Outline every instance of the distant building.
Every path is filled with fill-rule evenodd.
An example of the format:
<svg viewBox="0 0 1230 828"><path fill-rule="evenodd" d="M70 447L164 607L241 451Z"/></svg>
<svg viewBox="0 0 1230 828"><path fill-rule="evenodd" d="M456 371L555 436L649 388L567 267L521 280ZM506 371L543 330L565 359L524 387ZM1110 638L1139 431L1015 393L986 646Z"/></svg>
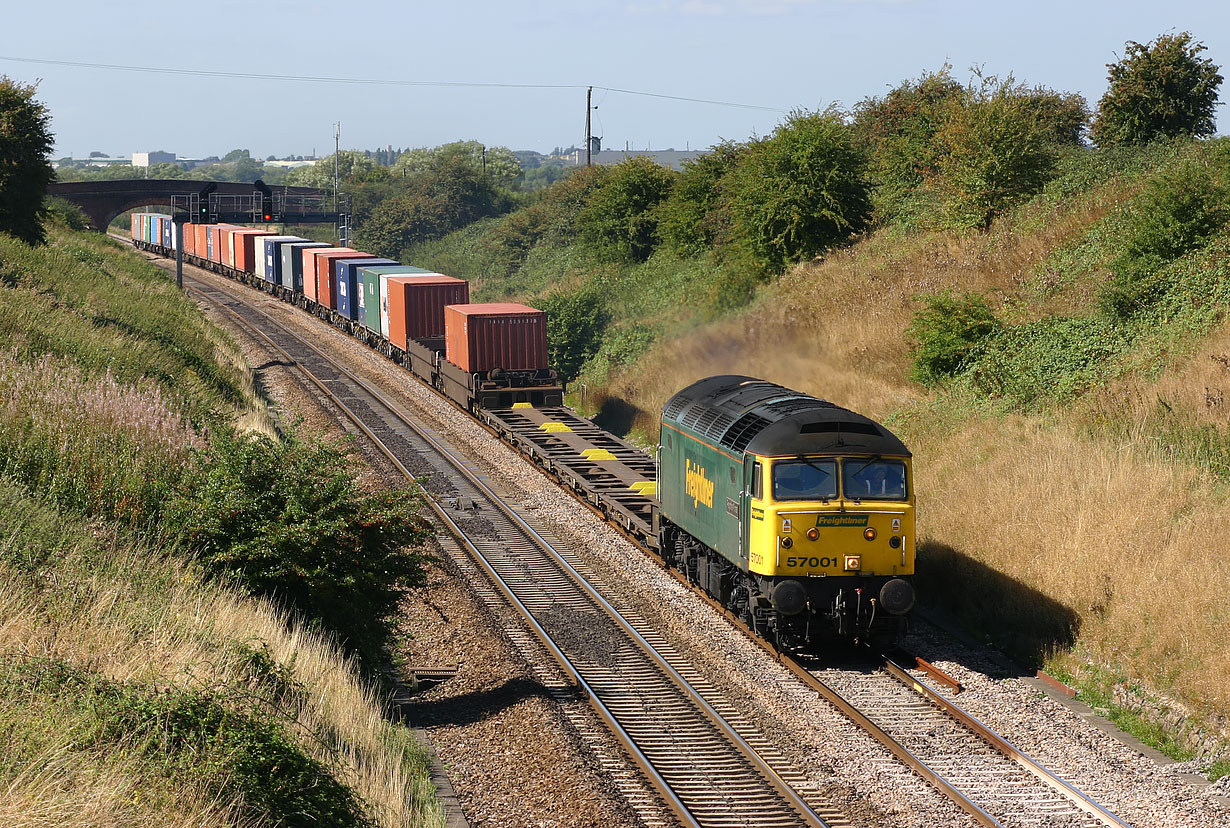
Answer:
<svg viewBox="0 0 1230 828"><path fill-rule="evenodd" d="M312 166L316 164L317 160L275 160L271 161L266 161L262 162L263 166L279 168L290 169L307 166Z"/></svg>
<svg viewBox="0 0 1230 828"><path fill-rule="evenodd" d="M103 167L126 166L130 165L130 159L126 157L91 156L82 158L62 158L51 162L54 169L61 166L82 167Z"/></svg>
<svg viewBox="0 0 1230 828"><path fill-rule="evenodd" d="M647 157L664 167L682 171L684 163L709 154L709 150L679 151L672 149L664 150L603 150L591 153L590 163L596 166L615 165L629 158ZM576 149L569 158L571 165L584 166L586 162L584 149Z"/></svg>
<svg viewBox="0 0 1230 828"><path fill-rule="evenodd" d="M134 152L131 161L133 167L148 167L154 164L160 163L177 162L176 154L162 151L155 151L153 152Z"/></svg>

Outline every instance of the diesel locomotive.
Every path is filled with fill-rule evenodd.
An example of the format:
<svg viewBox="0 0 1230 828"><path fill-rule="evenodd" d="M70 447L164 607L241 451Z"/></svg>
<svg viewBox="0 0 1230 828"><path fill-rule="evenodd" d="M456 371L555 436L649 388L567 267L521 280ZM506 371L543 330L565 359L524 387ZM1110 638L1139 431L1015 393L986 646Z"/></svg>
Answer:
<svg viewBox="0 0 1230 828"><path fill-rule="evenodd" d="M914 603L915 521L910 452L890 430L863 415L775 384L743 376L716 376L698 381L670 398L662 411L656 528L664 560L782 649L811 649L836 639L879 645L892 644L904 633L907 615Z"/></svg>

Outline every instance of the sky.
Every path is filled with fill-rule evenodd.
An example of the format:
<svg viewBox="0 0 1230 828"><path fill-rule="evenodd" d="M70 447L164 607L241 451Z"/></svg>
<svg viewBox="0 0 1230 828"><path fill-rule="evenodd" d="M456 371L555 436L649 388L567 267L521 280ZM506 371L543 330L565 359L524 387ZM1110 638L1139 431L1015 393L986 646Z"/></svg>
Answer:
<svg viewBox="0 0 1230 828"><path fill-rule="evenodd" d="M164 150L191 159L247 148L254 157L331 154L339 121L342 149L410 148L466 140L542 152L583 143L587 86L593 86L592 130L606 149L693 149L770 134L791 110L850 106L948 63L957 79L969 80L970 68L1084 96L1092 109L1106 89L1107 65L1122 56L1125 41L1149 42L1161 33L1189 31L1209 48L1206 54L1230 76L1230 3L1219 0L1016 2L948 0L621 0L589 2L305 0L277 0L102 4L80 0L10 3L0 34L0 75L38 85L37 97L50 108L57 157ZM104 66L140 67L162 71L132 71Z"/></svg>

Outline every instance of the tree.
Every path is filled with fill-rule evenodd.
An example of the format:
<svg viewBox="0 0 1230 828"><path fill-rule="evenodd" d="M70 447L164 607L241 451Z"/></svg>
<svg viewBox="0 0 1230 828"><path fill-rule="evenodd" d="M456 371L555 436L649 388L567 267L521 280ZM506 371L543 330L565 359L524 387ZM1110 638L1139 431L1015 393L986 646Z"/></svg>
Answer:
<svg viewBox="0 0 1230 828"><path fill-rule="evenodd" d="M392 258L411 245L439 237L466 226L479 219L504 213L512 206L511 198L479 170L462 158L452 157L444 160L410 180L403 194L383 198L377 203L360 211L356 205L356 221L358 242L373 252Z"/></svg>
<svg viewBox="0 0 1230 828"><path fill-rule="evenodd" d="M1146 46L1130 40L1125 46L1125 56L1118 63L1108 64L1109 88L1099 102L1098 112L1091 129L1092 138L1098 146L1146 143L1160 137L1190 136L1207 137L1214 133L1214 110L1217 104L1218 90L1223 78L1218 72L1219 68L1210 59L1199 57L1207 48L1201 43L1194 43L1189 32L1176 35L1162 35Z"/></svg>
<svg viewBox="0 0 1230 828"><path fill-rule="evenodd" d="M229 162L238 161L242 159L250 159L250 152L246 149L234 149L226 154L222 159L223 162Z"/></svg>
<svg viewBox="0 0 1230 828"><path fill-rule="evenodd" d="M687 162L669 197L659 208L659 234L664 244L678 256L699 255L719 241L726 233L725 213L720 209L723 178L737 163L745 145L727 141L716 145L706 154Z"/></svg>
<svg viewBox="0 0 1230 828"><path fill-rule="evenodd" d="M1054 165L1056 124L1040 117L1040 97L1017 85L1010 76L1003 80L993 77L983 78L980 86L969 90L967 95L950 101L944 124L935 136L938 149L936 175L932 185L941 199L941 215L947 225L964 228L985 226L1008 205L1041 189L1051 175Z"/></svg>
<svg viewBox="0 0 1230 828"><path fill-rule="evenodd" d="M866 228L871 212L865 154L855 144L853 134L838 112L831 110L823 113L793 112L771 137L750 144L733 170L728 174L726 186L732 233L736 244L750 255L753 262L765 272L779 272L789 263L813 256Z"/></svg>
<svg viewBox="0 0 1230 828"><path fill-rule="evenodd" d="M45 236L42 220L43 202L48 184L54 180L55 174L47 159L54 143L50 127L50 116L45 106L34 98L35 86L22 84L0 75L0 232L8 233L30 244L43 243Z"/></svg>
<svg viewBox="0 0 1230 828"><path fill-rule="evenodd" d="M669 196L678 174L661 166L648 157L641 156L627 159L611 168L599 185L590 195L584 208L576 220L583 238L604 256L616 260L640 262L648 258L657 243L658 214L655 208Z"/></svg>
<svg viewBox="0 0 1230 828"><path fill-rule="evenodd" d="M597 354L601 345L602 334L609 320L609 314L602 296L595 290L591 289L573 294L553 294L540 304L546 315L549 347L549 362L565 383L576 378L585 362Z"/></svg>
<svg viewBox="0 0 1230 828"><path fill-rule="evenodd" d="M362 152L351 150L342 150L337 155L338 179L344 185L385 181L389 175L388 170L379 166ZM321 159L311 166L301 167L292 170L287 177L286 183L291 185L313 187L332 190L334 180L334 156L330 155Z"/></svg>
<svg viewBox="0 0 1230 828"><path fill-rule="evenodd" d="M520 159L508 148L500 146L486 147L476 140L454 142L433 148L418 148L402 153L393 167L393 177L411 177L442 165L460 163L465 163L478 172L484 173L497 184L508 187L521 177L522 171Z"/></svg>

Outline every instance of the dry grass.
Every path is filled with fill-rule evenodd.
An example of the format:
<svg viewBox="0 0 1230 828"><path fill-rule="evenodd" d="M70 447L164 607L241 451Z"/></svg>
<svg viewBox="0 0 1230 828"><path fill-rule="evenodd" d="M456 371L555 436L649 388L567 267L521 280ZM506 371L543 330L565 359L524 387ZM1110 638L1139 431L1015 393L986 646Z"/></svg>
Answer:
<svg viewBox="0 0 1230 828"><path fill-rule="evenodd" d="M174 687L241 694L250 676L227 655L233 645L265 645L276 663L289 666L305 693L296 714L299 745L356 791L380 826L440 825L442 817L423 770L421 753L413 746L408 732L387 722L383 704L333 645L287 620L274 606L198 582L191 570L166 557L139 550L115 548L102 566L95 555L62 554L50 576L60 583L55 590L33 589L27 577L0 568L0 654L59 660L113 680L161 688ZM42 824L8 822L2 815L18 810L32 814L93 813L85 822L63 824L141 824L133 816L147 806L130 794L143 786L141 770L121 750L99 755L53 743L41 752L44 770L0 774L0 824ZM171 809L157 817L158 824L193 826L235 823L229 808L211 800L209 792L189 788L153 799ZM10 751L32 738L28 719L9 727Z"/></svg>
<svg viewBox="0 0 1230 828"><path fill-rule="evenodd" d="M1192 468L1142 459L1148 447L1143 433L1119 446L1090 441L1061 426L1045 426L1033 419L1012 417L987 421L966 421L953 430L916 429L914 440L924 539L952 548L994 570L993 582L935 580L972 595L990 588L1005 621L1023 627L1048 621L1042 615L1066 608L1079 617L1078 647L1101 663L1113 665L1156 686L1183 688L1183 696L1207 714L1230 714L1230 641L1224 635L1230 615L1223 596L1230 594L1230 568L1218 541L1229 501L1226 493ZM934 597L959 608L965 599L960 593Z"/></svg>
<svg viewBox="0 0 1230 828"><path fill-rule="evenodd" d="M1209 721L1230 721L1230 613L1230 569L1219 540L1229 502L1225 488L1195 466L1167 461L1152 427L1161 398L1184 424L1225 427L1230 397L1230 322L1155 379L1139 375L1088 395L1069 409L1038 417L985 415L962 400L937 400L908 380L909 354L904 330L919 305L919 295L948 289L990 296L1002 316L1016 323L1055 313L1085 312L1100 288L1097 273L1051 273L1048 260L1056 246L1074 243L1130 193L1113 182L1041 215L1025 213L983 235L898 237L885 232L786 275L743 314L654 349L606 390L640 409L636 427L655 437L660 406L677 390L702 376L737 372L770 379L879 418L905 412L898 429L916 454L921 525L932 565L920 554L920 575L933 593L923 600L965 609L994 637L1038 657L1064 647L1190 705Z"/></svg>

